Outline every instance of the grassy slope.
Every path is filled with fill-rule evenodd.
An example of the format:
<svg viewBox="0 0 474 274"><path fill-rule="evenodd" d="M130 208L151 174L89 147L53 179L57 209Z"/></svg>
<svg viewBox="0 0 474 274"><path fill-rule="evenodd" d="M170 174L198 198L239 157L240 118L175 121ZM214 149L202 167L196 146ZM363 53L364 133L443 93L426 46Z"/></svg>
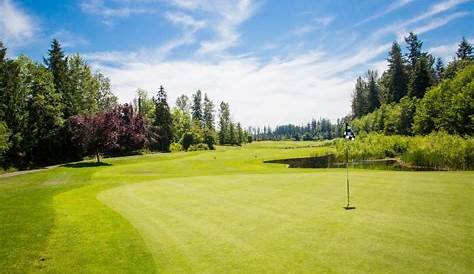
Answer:
<svg viewBox="0 0 474 274"><path fill-rule="evenodd" d="M281 165L260 163L265 159L305 156L324 152L322 148L286 149L295 143L260 143L241 148L223 148L215 152L200 152L107 159L111 166L79 168L62 168L0 180L0 269L7 272L137 273L190 271L225 272L232 270L267 272L309 271L340 272L355 271L394 272L411 271L466 273L474 267L468 259L473 256L473 173L428 173L355 171L353 177L354 198L358 209L347 212L340 208L344 203L344 173L339 170L290 170Z"/></svg>

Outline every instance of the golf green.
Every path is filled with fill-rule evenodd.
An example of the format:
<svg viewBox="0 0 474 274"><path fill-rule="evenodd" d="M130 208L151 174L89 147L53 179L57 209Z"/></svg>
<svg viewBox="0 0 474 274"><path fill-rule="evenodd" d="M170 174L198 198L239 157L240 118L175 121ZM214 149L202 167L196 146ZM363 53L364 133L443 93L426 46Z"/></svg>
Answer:
<svg viewBox="0 0 474 274"><path fill-rule="evenodd" d="M241 148L221 147L216 151L146 155L106 159L107 165L98 166L88 163L74 164L45 171L0 179L0 268L7 273L43 272L54 273L371 273L472 273L474 252L474 172L409 172L351 169L351 191L354 210L343 210L346 202L345 169L289 169L279 164L264 164L263 160L297 157L326 153L328 149L316 147L316 142L259 142Z"/></svg>

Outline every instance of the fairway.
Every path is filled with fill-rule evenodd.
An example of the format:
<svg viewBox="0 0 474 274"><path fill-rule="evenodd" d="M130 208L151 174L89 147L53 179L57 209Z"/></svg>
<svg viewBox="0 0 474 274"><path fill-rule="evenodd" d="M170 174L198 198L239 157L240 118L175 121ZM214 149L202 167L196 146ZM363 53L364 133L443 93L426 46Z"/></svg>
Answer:
<svg viewBox="0 0 474 274"><path fill-rule="evenodd" d="M145 155L106 159L107 165L80 163L34 173L0 179L0 269L6 273L62 273L66 272L83 273L368 273L472 273L474 250L474 205L472 201L474 172L410 172L363 170L351 170L352 200L357 209L348 211L342 208L345 204L345 169L289 169L280 164L264 164L263 160L277 159L325 154L330 148L315 147L316 142L260 142L241 147L220 147L215 151Z"/></svg>

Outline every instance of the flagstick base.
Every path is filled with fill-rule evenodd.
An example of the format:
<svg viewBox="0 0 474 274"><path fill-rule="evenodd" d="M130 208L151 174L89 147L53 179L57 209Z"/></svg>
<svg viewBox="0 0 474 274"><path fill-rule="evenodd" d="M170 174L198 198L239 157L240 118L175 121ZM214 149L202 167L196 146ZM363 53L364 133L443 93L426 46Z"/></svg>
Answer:
<svg viewBox="0 0 474 274"><path fill-rule="evenodd" d="M357 209L355 208L357 207L348 205L344 207L342 207L346 210L350 210Z"/></svg>

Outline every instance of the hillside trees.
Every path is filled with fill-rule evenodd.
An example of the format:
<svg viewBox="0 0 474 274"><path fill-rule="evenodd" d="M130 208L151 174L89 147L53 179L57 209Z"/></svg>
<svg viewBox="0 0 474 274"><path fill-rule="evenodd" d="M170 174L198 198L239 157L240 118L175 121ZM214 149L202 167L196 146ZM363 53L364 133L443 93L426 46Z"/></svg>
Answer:
<svg viewBox="0 0 474 274"><path fill-rule="evenodd" d="M472 135L473 125L472 113L474 113L473 98L474 89L472 84L474 76L473 71L474 62L470 57L470 44L464 39L460 42L456 57L445 67L440 58L435 59L428 53L421 52L421 43L414 34L407 38L409 52L406 57L411 60L407 65L409 72L409 93L398 102L389 103L385 99L379 108L368 114L360 116L354 107L359 101L363 104L363 95L368 96L368 93L359 92L357 87L364 86L358 77L356 84L355 97L352 102L354 119L353 124L355 130L369 132L373 131L387 134L400 134L404 135L423 134L428 134L434 131L445 131L452 134ZM386 71L381 82L384 97L390 87L387 83Z"/></svg>

